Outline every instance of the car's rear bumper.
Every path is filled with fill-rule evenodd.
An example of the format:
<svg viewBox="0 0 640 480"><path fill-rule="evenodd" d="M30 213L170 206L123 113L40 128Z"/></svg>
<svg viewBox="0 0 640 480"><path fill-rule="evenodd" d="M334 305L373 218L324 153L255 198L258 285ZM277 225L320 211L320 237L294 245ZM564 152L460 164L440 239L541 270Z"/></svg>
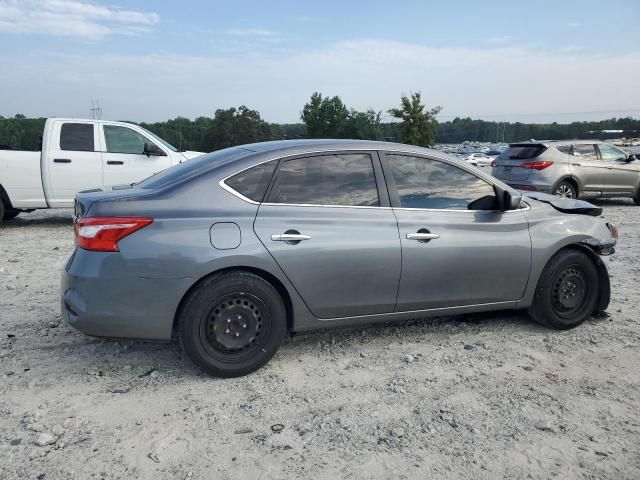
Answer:
<svg viewBox="0 0 640 480"><path fill-rule="evenodd" d="M193 282L192 278L152 278L139 276L128 270L118 253L90 252L78 248L63 272L61 283L61 313L66 322L83 333L93 336L153 340L167 340L171 338L174 317L180 301Z"/></svg>
<svg viewBox="0 0 640 480"><path fill-rule="evenodd" d="M531 191L546 193L553 193L553 185L545 183L539 183L534 181L528 180L518 181L502 179L496 177L511 187L518 190Z"/></svg>

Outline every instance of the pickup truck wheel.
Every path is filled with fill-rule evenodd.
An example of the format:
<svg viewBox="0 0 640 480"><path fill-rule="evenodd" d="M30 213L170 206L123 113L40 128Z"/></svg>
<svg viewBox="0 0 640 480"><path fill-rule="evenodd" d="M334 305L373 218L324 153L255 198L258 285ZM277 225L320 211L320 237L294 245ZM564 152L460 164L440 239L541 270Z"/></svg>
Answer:
<svg viewBox="0 0 640 480"><path fill-rule="evenodd" d="M3 220L5 221L14 219L16 217L20 214L20 210L10 209L5 209L4 212L2 219Z"/></svg>
<svg viewBox="0 0 640 480"><path fill-rule="evenodd" d="M529 310L530 316L539 323L557 329L568 329L576 327L592 316L596 308L599 289L599 278L596 266L588 255L578 250L572 249L564 249L555 254L548 263L542 273L538 283L532 305Z"/></svg>
<svg viewBox="0 0 640 480"><path fill-rule="evenodd" d="M212 276L205 280L194 290L187 295L179 314L180 339L184 351L195 364L211 375L221 377L235 377L245 375L258 369L271 359L279 347L287 330L286 311L282 300L276 289L261 277L247 272L237 271Z"/></svg>

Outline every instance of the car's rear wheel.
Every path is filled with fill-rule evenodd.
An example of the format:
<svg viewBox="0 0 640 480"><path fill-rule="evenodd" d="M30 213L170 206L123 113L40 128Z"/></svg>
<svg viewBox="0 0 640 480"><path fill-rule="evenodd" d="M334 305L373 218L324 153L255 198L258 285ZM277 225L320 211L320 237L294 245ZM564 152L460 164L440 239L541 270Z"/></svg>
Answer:
<svg viewBox="0 0 640 480"><path fill-rule="evenodd" d="M634 202L636 205L640 205L640 189L639 187L634 197L633 198Z"/></svg>
<svg viewBox="0 0 640 480"><path fill-rule="evenodd" d="M563 198L578 199L578 193L576 188L571 182L565 181L561 181L555 186L553 194Z"/></svg>
<svg viewBox="0 0 640 480"><path fill-rule="evenodd" d="M286 311L282 300L276 289L261 277L247 272L230 272L212 276L205 280L187 296L179 314L180 336L182 347L192 361L209 374L221 377L235 377L250 373L258 369L271 359L279 347L286 332Z"/></svg>
<svg viewBox="0 0 640 480"><path fill-rule="evenodd" d="M585 253L575 249L565 249L555 254L545 267L538 282L533 302L528 314L537 322L556 329L569 329L579 325L592 316L596 308L599 290L599 278L597 269L591 258Z"/></svg>

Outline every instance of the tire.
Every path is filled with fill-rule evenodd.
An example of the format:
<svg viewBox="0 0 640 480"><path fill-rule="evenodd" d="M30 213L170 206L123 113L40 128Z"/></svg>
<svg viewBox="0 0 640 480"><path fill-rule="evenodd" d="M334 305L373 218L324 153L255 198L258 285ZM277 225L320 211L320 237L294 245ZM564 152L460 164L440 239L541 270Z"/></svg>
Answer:
<svg viewBox="0 0 640 480"><path fill-rule="evenodd" d="M597 268L592 259L585 253L575 249L564 249L555 254L545 267L540 277L529 314L536 322L552 328L564 330L573 328L581 324L593 315L596 309L599 292L599 276Z"/></svg>
<svg viewBox="0 0 640 480"><path fill-rule="evenodd" d="M4 203L2 199L0 197L0 224L4 219L4 218L6 211Z"/></svg>
<svg viewBox="0 0 640 480"><path fill-rule="evenodd" d="M211 375L219 377L236 377L248 374L258 369L270 360L278 349L287 331L286 310L281 297L275 288L261 277L251 273L238 271L215 275L205 280L192 291L185 300L178 316L181 346L192 362Z"/></svg>
<svg viewBox="0 0 640 480"><path fill-rule="evenodd" d="M2 217L2 220L6 221L11 220L18 216L21 212L18 210L12 210L14 209L6 210L6 208Z"/></svg>
<svg viewBox="0 0 640 480"><path fill-rule="evenodd" d="M633 198L634 202L636 205L640 205L640 188L639 188L636 193L636 194Z"/></svg>
<svg viewBox="0 0 640 480"><path fill-rule="evenodd" d="M555 187L553 191L554 195L565 198L578 199L578 192L575 186L571 182L565 181L560 181Z"/></svg>

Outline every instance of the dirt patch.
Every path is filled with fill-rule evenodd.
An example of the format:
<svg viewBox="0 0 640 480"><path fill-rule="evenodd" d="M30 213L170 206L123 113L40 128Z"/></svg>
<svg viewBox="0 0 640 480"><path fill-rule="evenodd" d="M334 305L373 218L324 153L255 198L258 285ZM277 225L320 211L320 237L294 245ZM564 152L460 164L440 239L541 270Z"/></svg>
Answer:
<svg viewBox="0 0 640 480"><path fill-rule="evenodd" d="M612 278L611 318L593 320L570 332L555 332L536 325L521 313L487 314L300 335L288 340L268 366L247 377L229 380L211 379L192 366L175 344L105 341L86 337L62 322L59 313L59 276L73 249L71 211L35 212L0 226L0 478L133 478L176 479L309 477L314 478L640 478L640 344L638 279L640 270L640 208L627 201L601 202L606 217L620 227L621 237L617 253L606 259Z"/></svg>

